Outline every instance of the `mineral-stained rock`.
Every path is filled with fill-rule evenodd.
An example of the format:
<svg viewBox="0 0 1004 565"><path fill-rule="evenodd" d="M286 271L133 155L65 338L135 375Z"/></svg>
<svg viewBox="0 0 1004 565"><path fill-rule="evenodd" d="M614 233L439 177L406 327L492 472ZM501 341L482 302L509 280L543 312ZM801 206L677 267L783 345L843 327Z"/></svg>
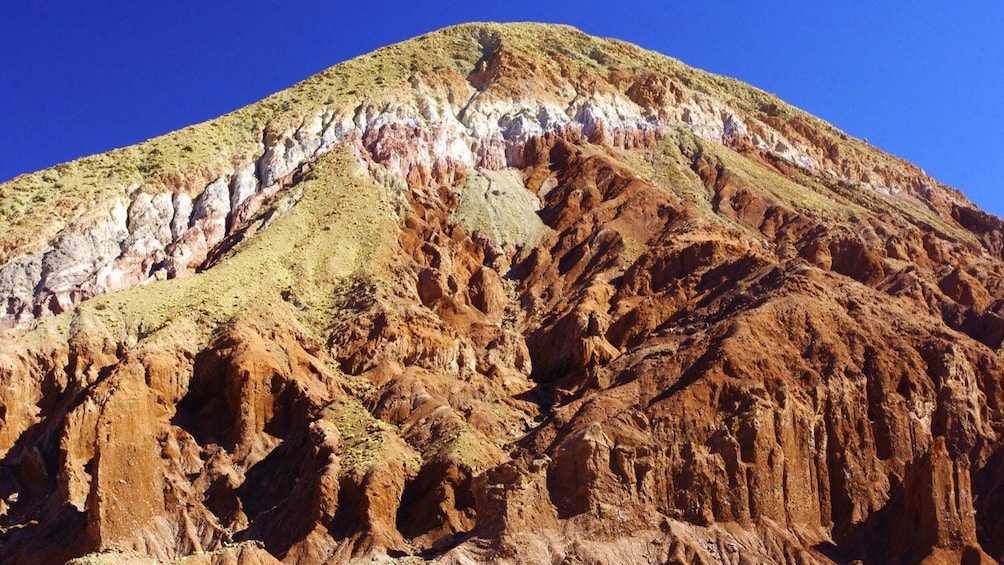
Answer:
<svg viewBox="0 0 1004 565"><path fill-rule="evenodd" d="M617 41L596 39L562 26L485 24L453 27L342 64L256 105L130 149L27 175L0 187L42 205L0 218L0 563L317 563L392 561L540 563L975 563L1004 558L1004 361L1004 224L921 172L757 90Z"/></svg>

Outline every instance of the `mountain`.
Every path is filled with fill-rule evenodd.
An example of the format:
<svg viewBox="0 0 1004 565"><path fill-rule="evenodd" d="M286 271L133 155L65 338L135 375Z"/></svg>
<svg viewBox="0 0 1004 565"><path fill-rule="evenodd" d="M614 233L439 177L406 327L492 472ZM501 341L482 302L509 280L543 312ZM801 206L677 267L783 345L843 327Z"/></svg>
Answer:
<svg viewBox="0 0 1004 565"><path fill-rule="evenodd" d="M141 144L53 167L0 185L0 293L4 297L0 358L0 563L334 563L347 562L656 563L990 563L1004 555L1004 255L1004 224L911 164L881 152L765 92L617 40L593 38L569 27L537 24L469 24L437 31L340 64L252 106Z"/></svg>

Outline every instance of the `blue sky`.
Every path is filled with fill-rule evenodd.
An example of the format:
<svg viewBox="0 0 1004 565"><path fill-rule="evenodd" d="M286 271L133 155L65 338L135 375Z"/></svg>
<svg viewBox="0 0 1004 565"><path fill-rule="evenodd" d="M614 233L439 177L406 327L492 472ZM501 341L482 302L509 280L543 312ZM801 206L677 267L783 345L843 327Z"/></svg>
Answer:
<svg viewBox="0 0 1004 565"><path fill-rule="evenodd" d="M451 24L469 21L538 21L568 23L592 34L623 39L677 58L698 68L739 78L778 96L889 152L916 163L939 180L963 190L978 206L1004 216L1004 199L998 170L1004 147L1004 2L867 2L827 3L809 8L806 2L701 2L557 1L451 2L331 1L327 2L57 1L0 0L0 180L81 156L127 145L239 108L350 57Z"/></svg>

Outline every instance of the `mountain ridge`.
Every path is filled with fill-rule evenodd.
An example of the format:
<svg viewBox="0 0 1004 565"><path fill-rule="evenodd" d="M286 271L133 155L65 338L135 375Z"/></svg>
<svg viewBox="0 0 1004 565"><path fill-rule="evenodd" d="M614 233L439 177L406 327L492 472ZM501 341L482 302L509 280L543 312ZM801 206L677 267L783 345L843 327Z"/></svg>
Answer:
<svg viewBox="0 0 1004 565"><path fill-rule="evenodd" d="M157 136L141 143L55 165L47 169L33 173L22 174L4 183L9 192L32 192L32 184L37 188L38 181L30 179L48 172L52 173L64 168L83 168L82 174L87 178L95 173L88 169L101 169L100 157L109 153L118 158L134 160L138 158L126 155L134 148L151 145L146 152L155 155L161 150L160 145L169 145L173 153L180 153L196 144L188 143L183 133L197 130L204 131L219 121L242 123L245 115L253 113L252 122L268 122L270 118L274 118L296 121L295 115L286 115L276 109L285 106L304 104L298 91L309 91L314 88L327 77L338 72L339 67L354 63L362 67L363 62L389 49L395 49L409 42L403 42L378 50L374 53L360 56L334 66L264 99L228 113L218 118L185 127L180 130ZM800 116L818 120L803 112L793 108L774 96L734 79L691 69L705 79L718 85L733 86L741 85L744 90L756 92L755 98L761 98L760 103L768 107L772 104L778 106L773 112L787 113L795 109ZM583 33L570 26L563 26L559 24L489 24L471 23L452 26L432 33L445 34L470 31L517 29L521 26L536 25L546 28L551 27L586 37ZM144 168L153 169L153 172L168 176L179 173L169 168L169 157L164 157L159 163L157 159L149 159L150 163L141 162L133 164L141 173ZM685 67L682 63L664 55L632 46L636 53L642 53L668 61L676 68ZM155 174L149 179L143 176L130 176L120 180L118 184L128 186L137 180L145 179L152 184L159 184ZM193 162L181 161L185 167L193 166L198 167L213 166L197 159ZM829 124L819 121L842 137L848 137ZM245 128L237 127L226 127L227 131L243 132ZM619 40L605 39L623 45L631 45ZM31 184L23 189L15 185L20 183ZM432 35L427 34L409 41L415 41ZM16 227L16 222L14 226L9 225L3 226L9 230ZM168 167L167 171L157 171L162 167ZM266 115L271 111L275 115L271 116ZM200 153L190 148L190 152ZM292 97L292 102L285 98ZM11 198L8 192L5 197ZM263 129L258 124L257 129Z"/></svg>
<svg viewBox="0 0 1004 565"><path fill-rule="evenodd" d="M347 112L359 109L358 89L364 88L356 77L364 75L371 64L378 69L382 68L381 58L398 50L405 51L404 57L412 56L412 66L417 56L420 63L436 67L439 63L430 63L411 52L418 47L413 43L401 43L333 67L269 98L226 115L222 118L186 128L177 134L168 134L139 145L116 151L112 164L104 162L112 156L100 155L55 167L13 183L3 185L5 201L12 204L4 207L9 210L20 201L42 199L35 208L53 208L58 220L46 215L41 226L30 217L16 211L4 214L5 218L14 218L6 224L7 236L0 247L0 260L10 265L14 248L21 250L42 246L55 247L59 236L57 229L73 233L70 223L84 224L93 223L93 219L68 217L63 219L60 214L78 214L87 209L73 193L74 182L84 192L83 197L98 198L104 203L98 208L129 207L138 192L155 194L170 190L183 193L182 201L172 203L181 210L169 211L165 203L160 204L160 214L191 213L206 215L214 213L207 210L191 210L187 200L193 199L214 182L241 186L230 186L228 195L232 205L236 205L255 191L272 187L282 177L289 174L311 155L316 155L320 149L326 150L333 141L322 136L336 137L352 135L352 130L366 127L366 117L355 116L352 124L345 122ZM46 287L42 279L44 257L33 255L21 255L22 264L6 273L0 273L0 288L7 294L20 295L21 306L8 305L6 320L19 317L35 317L33 310L47 311L64 309L78 301L73 295L89 296L107 289L133 285L132 281L124 283L120 279L146 279L151 273L129 273L121 277L115 265L110 265L109 257L101 261L102 254L92 251L91 264L82 268L91 271L90 278L70 284L59 280L46 300L57 303L48 307L37 303L43 300L38 297L28 301L29 288ZM882 160L892 160L886 165L873 165L870 171L862 170L861 164L845 159L843 165L851 181L868 183L875 175L891 188L875 183L879 191L919 191L923 200L925 194L934 199L962 202L965 206L972 207L960 194L939 185L905 162L883 155ZM718 116L697 116L692 124L685 123L688 116L668 116L664 114L645 118L639 115L627 118L637 126L654 130L678 124L691 128L706 138L724 140L726 135L742 136L745 132L729 133L724 132L726 119L717 124ZM472 24L447 28L436 35L422 36L412 42L422 41L424 37L433 37L446 42L455 52L457 43L463 44L463 35L477 35L479 42L487 41L480 36L502 33L518 46L527 24L515 24L494 27ZM745 86L737 91L743 96L736 96L734 101L751 101L757 108L766 107L770 114L788 115L794 112L796 127L801 127L801 119L817 125L822 124L802 112L794 110L770 95ZM686 81L695 73L705 84L698 82L699 90L709 90L708 82L726 94L740 82L686 69L680 62L663 57L658 60ZM815 157L794 150L781 134L768 133L778 138L774 153L788 160L799 160L810 165ZM398 63L394 70L380 75L375 80L398 81L384 89L393 92L392 88L405 88L404 96L408 97L405 75L410 72L403 68L403 63ZM563 110L556 106L547 109L554 115L544 118L558 123L544 124L550 127L563 127L561 122L575 121L575 115L563 117L563 113L574 114L571 108ZM309 146L301 145L297 139L290 148L272 147L275 142L284 137L288 141L293 132L311 139ZM112 211L111 225L103 228L116 230L128 238L128 226L123 224L123 211ZM586 36L573 28L532 27L528 29L559 30L562 36L571 35L574 41L582 42ZM628 49L622 42L611 42L608 46L612 49L627 49L632 56L660 57L653 53L634 48ZM338 124L328 123L324 132L303 130L318 129L317 120L324 116L334 119L334 114L343 116ZM179 244L181 227L172 226L172 237L161 237L163 247ZM481 51L462 53L468 64L485 57L485 45L479 44ZM168 276L174 276L176 271L190 270L190 265L168 265ZM61 191L40 190L37 185L39 180L50 183ZM460 158L465 167L476 165L481 156ZM454 83L450 88L462 88L466 80L458 76L450 76ZM324 105L347 96L349 107ZM827 124L828 134L843 139L850 139ZM124 167L120 163L128 153L145 152L145 156L132 156ZM468 87L471 102L483 96L479 91ZM470 124L476 137L480 128L489 127L486 133L491 134L490 126L478 126L476 120ZM456 112L457 121L454 125L460 129L468 125L460 121L463 110ZM420 108L412 108L414 118L425 119ZM852 141L850 151L861 151L862 143ZM196 242L194 253L199 257L203 251L201 242ZM896 167L907 166L906 176L894 172ZM498 166L508 157L496 156L493 168ZM550 69L552 76L540 84L554 84L554 69ZM839 145L832 145L824 149L826 153L839 150ZM454 54L449 49L437 48L434 53ZM665 87L656 86L661 96L666 97ZM59 168L67 168L71 171L65 175L58 174ZM379 110L371 106L365 112L379 114ZM814 147L817 160L824 150ZM223 203L215 202L210 207L223 208ZM389 96L391 102L402 94L393 94ZM530 41L530 47L536 49L541 46ZM768 122L777 116L764 115ZM68 185L59 179L69 176ZM109 247L107 255L114 255L115 251ZM426 154L423 159L430 161L435 160ZM183 256L181 262L194 263ZM770 139L757 141L763 146ZM368 148L360 147L359 152L366 152ZM745 124L740 125L736 127L743 131ZM424 167L428 169L432 165L425 162ZM401 176L404 171L392 171ZM581 119L592 119L588 114ZM654 118L655 124L646 123ZM515 132L517 137L526 133ZM328 102L317 103L322 98ZM21 281L20 286L11 281ZM754 141L761 139L754 134ZM586 106L586 114L592 108ZM453 139L454 145L461 140ZM908 186L897 186L897 182ZM684 108L683 113L692 111ZM532 127L541 128L538 123ZM57 195L59 200L51 201ZM601 123L606 118L600 116ZM582 124L588 129L590 124ZM239 157L250 152L249 156Z"/></svg>
<svg viewBox="0 0 1004 565"><path fill-rule="evenodd" d="M466 24L434 32L337 65L257 104L161 138L0 185L5 225L0 244L0 290L6 300L0 426L0 560L60 562L92 552L112 551L94 559L316 563L367 560L510 561L779 562L987 560L1000 553L995 489L1001 482L1004 278L1002 223L908 163L878 151L766 93L616 40L594 39L572 28L532 24ZM51 544L57 532L73 532L72 544Z"/></svg>

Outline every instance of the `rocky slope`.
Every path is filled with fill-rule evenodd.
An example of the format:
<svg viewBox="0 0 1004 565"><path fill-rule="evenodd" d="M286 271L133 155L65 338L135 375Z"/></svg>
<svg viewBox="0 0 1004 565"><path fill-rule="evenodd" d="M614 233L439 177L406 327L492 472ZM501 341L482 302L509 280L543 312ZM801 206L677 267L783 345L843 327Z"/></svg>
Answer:
<svg viewBox="0 0 1004 565"><path fill-rule="evenodd" d="M4 300L0 360L0 561L14 563L326 563L362 561L674 563L991 562L1004 555L1002 340L1004 336L1004 224L921 172L760 91L636 47L558 26L477 24L444 29L342 64L255 105L149 142L23 176L0 186L0 288Z"/></svg>

